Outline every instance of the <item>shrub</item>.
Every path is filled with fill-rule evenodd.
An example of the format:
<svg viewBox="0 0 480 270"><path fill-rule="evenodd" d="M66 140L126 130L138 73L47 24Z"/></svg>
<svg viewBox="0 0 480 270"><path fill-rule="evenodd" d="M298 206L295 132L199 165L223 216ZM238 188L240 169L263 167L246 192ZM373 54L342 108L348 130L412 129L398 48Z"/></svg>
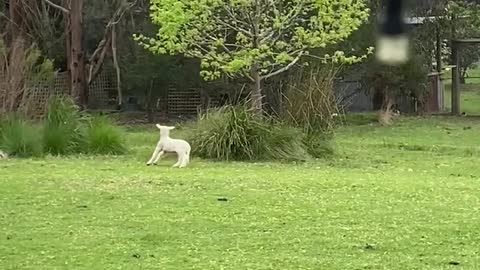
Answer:
<svg viewBox="0 0 480 270"><path fill-rule="evenodd" d="M286 92L284 95L286 101L284 105L282 117L284 121L294 126L302 129L305 134L324 132L329 132L333 130L337 119L333 115L340 115L333 89L333 82L338 70L334 68L322 67L312 67L311 69L305 70L300 70L288 85Z"/></svg>
<svg viewBox="0 0 480 270"><path fill-rule="evenodd" d="M302 134L300 130L286 126L266 118L256 116L248 110L244 104L239 106L226 106L217 110L212 110L207 112L200 117L198 121L188 127L191 136L189 140L192 144L194 154L204 158L209 158L221 160L241 160L245 161L262 160L304 160L308 158L302 138Z"/></svg>
<svg viewBox="0 0 480 270"><path fill-rule="evenodd" d="M270 160L283 160L302 161L308 159L309 155L303 140L304 135L301 130L278 123L276 124L269 124L269 128L265 130L265 133L260 135L258 143L261 147L259 151L264 154L263 159Z"/></svg>
<svg viewBox="0 0 480 270"><path fill-rule="evenodd" d="M301 129L305 135L304 136L303 142L309 155L318 158L329 156L334 153L333 140L333 131L336 125L342 118L336 117L341 115L333 89L333 82L338 70L336 67L321 67L312 67L309 69L300 70L289 84L286 91L282 119L290 125Z"/></svg>
<svg viewBox="0 0 480 270"><path fill-rule="evenodd" d="M335 152L333 137L333 133L323 133L317 132L319 133L314 133L306 134L304 138L304 143L306 147L308 153L313 157L318 158L331 157Z"/></svg>
<svg viewBox="0 0 480 270"><path fill-rule="evenodd" d="M369 90L373 96L374 110L384 111L376 116L378 121L385 124L385 115L391 119L390 113L382 113L387 111L388 104L392 105L396 105L400 98L405 98L413 104L416 103L419 107L423 107L425 101L424 96L427 93L428 79L427 75L430 70L429 66L431 63L431 59L422 53L413 53L408 62L403 65L397 66L387 66L379 65L372 59L364 64L368 65L363 67L362 82L363 88Z"/></svg>
<svg viewBox="0 0 480 270"><path fill-rule="evenodd" d="M40 156L42 153L42 147L41 136L37 135L39 134L38 129L22 117L14 115L15 116L10 116L3 120L1 126L0 149L10 155L20 157L29 157Z"/></svg>
<svg viewBox="0 0 480 270"><path fill-rule="evenodd" d="M60 97L55 97L50 100L45 118L43 122L43 143L45 152L56 155L62 155L80 152L84 146L81 128L81 117L78 109L72 99Z"/></svg>
<svg viewBox="0 0 480 270"><path fill-rule="evenodd" d="M125 135L122 129L112 123L108 118L101 116L97 116L92 118L89 122L86 134L86 140L88 152L94 154L122 154L126 153L125 140L124 141Z"/></svg>

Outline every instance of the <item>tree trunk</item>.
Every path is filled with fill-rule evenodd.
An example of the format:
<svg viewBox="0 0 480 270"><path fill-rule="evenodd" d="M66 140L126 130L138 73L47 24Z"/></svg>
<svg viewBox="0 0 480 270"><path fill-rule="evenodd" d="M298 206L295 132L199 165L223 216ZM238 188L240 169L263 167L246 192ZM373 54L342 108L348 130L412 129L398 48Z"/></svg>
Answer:
<svg viewBox="0 0 480 270"><path fill-rule="evenodd" d="M462 68L460 72L460 84L464 85L465 84L466 84L467 69L466 68Z"/></svg>
<svg viewBox="0 0 480 270"><path fill-rule="evenodd" d="M90 85L92 84L100 72L104 62L108 50L112 47L111 42L112 35L109 30L108 35L102 39L97 47L97 48L89 60L88 76L87 80L87 84Z"/></svg>
<svg viewBox="0 0 480 270"><path fill-rule="evenodd" d="M262 83L259 70L258 69L256 64L252 68L251 73L252 79L253 77L253 82L251 92L251 108L254 113L254 114L261 115L263 112L263 106Z"/></svg>
<svg viewBox="0 0 480 270"><path fill-rule="evenodd" d="M71 37L70 60L69 64L70 68L71 88L72 95L76 98L79 105L85 108L88 103L88 96L87 87L85 81L85 66L83 44L83 0L76 0L71 2L70 19L70 30Z"/></svg>
<svg viewBox="0 0 480 270"><path fill-rule="evenodd" d="M107 53L111 48L112 52L114 58L115 57L116 52L114 51L116 46L114 42L116 43L115 32L115 27L119 22L125 14L125 12L135 6L138 0L136 0L127 5L121 5L115 12L112 17L107 24L105 28L104 34L102 40L98 44L96 49L92 55L89 60L88 76L87 81L88 85L92 84L94 80L100 72L104 62ZM119 96L122 96L121 92L119 92ZM115 41L111 40L115 38ZM119 75L118 71L117 73L118 77ZM118 67L117 71L120 69ZM114 63L116 60L114 59ZM117 90L121 90L120 88Z"/></svg>
<svg viewBox="0 0 480 270"><path fill-rule="evenodd" d="M436 65L437 72L442 72L442 48L441 31L439 26L437 26L436 29L436 50L435 50L437 66Z"/></svg>
<svg viewBox="0 0 480 270"><path fill-rule="evenodd" d="M113 25L111 35L112 35L111 44L112 53L113 61L116 73L117 84L118 104L118 109L120 110L122 106L123 100L123 98L121 86L121 72L120 67L118 61L117 52L117 48L116 41L117 43L116 34L116 30L115 25Z"/></svg>
<svg viewBox="0 0 480 270"><path fill-rule="evenodd" d="M147 114L147 118L149 123L153 123L154 121L154 115L153 102L154 102L152 93L153 93L152 89L153 90L154 81L153 78L150 82L150 86L148 90L146 95L147 99L146 103L147 107L146 108Z"/></svg>
<svg viewBox="0 0 480 270"><path fill-rule="evenodd" d="M9 34L10 42L9 47L11 48L8 61L9 69L8 80L9 78L7 97L8 101L7 102L8 106L7 110L11 111L15 111L19 108L23 94L25 79L25 61L26 41L24 35L24 25L25 11L21 0L10 0L9 5L10 21L9 30L10 30Z"/></svg>
<svg viewBox="0 0 480 270"><path fill-rule="evenodd" d="M375 85L374 90L372 103L373 107L373 110L378 111L376 110L380 110L384 107L384 103L387 97L386 86L383 81L384 80L380 78L378 84Z"/></svg>
<svg viewBox="0 0 480 270"><path fill-rule="evenodd" d="M10 72L9 81L9 89L8 100L9 108L6 109L12 112L17 110L20 106L24 91L25 85L25 72L24 74L25 66L25 40L23 36L19 35L12 40L9 61Z"/></svg>
<svg viewBox="0 0 480 270"><path fill-rule="evenodd" d="M67 63L66 62L67 76L67 80L69 83L67 84L69 92L71 95L73 88L72 90L71 77L71 70L70 63L72 62L71 53L71 26L70 15L65 15L64 17L65 29L65 47L66 51L65 51ZM71 9L71 0L63 0L61 5L69 10Z"/></svg>

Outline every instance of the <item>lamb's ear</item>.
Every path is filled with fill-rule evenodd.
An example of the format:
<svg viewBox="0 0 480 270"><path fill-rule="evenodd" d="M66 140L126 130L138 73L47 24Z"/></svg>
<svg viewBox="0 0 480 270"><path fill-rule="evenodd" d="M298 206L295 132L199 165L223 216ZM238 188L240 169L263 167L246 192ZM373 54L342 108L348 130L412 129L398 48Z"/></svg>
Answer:
<svg viewBox="0 0 480 270"><path fill-rule="evenodd" d="M158 129L162 129L162 126L160 124L156 124L156 126Z"/></svg>
<svg viewBox="0 0 480 270"><path fill-rule="evenodd" d="M172 130L176 128L174 126L170 126L166 128L169 130Z"/></svg>

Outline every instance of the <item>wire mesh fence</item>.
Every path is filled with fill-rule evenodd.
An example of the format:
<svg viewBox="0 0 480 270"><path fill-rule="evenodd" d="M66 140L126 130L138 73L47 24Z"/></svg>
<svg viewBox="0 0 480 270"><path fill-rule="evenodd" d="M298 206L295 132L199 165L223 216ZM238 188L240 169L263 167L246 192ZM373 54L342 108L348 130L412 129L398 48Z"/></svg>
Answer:
<svg viewBox="0 0 480 270"><path fill-rule="evenodd" d="M26 78L23 92L21 96L20 109L24 112L34 117L41 117L44 113L49 99L53 96L70 96L69 81L69 77L68 72L57 72L53 79L41 78ZM89 101L88 108L95 109L106 110L115 108L117 103L117 90L115 76L111 70L107 69L100 73L88 87L89 97ZM9 85L8 77L4 74L0 72L0 92L7 92Z"/></svg>

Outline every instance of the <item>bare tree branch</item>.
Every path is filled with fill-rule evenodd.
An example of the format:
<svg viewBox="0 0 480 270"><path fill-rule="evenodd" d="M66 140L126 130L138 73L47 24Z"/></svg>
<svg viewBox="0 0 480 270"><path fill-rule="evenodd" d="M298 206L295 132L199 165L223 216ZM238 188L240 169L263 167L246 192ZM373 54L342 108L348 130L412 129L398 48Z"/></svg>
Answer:
<svg viewBox="0 0 480 270"><path fill-rule="evenodd" d="M106 39L102 39L99 44L97 48L89 60L89 72L87 80L87 83L90 85L98 74L103 63L108 49L110 47L106 46L111 42L110 37L111 39L111 35L109 35Z"/></svg>
<svg viewBox="0 0 480 270"><path fill-rule="evenodd" d="M60 10L65 13L68 14L70 13L70 10L60 5L54 3L49 0L44 0L44 2L53 7Z"/></svg>
<svg viewBox="0 0 480 270"><path fill-rule="evenodd" d="M121 72L120 67L118 61L117 53L116 36L116 29L114 24L111 31L112 38L111 36L111 46L112 54L114 65L116 72L117 85L118 99L118 105L121 106L122 104L123 98L121 84Z"/></svg>
<svg viewBox="0 0 480 270"><path fill-rule="evenodd" d="M104 36L98 45L92 56L89 59L89 72L87 80L88 84L91 84L99 73L103 64L107 50L112 48L112 33L114 26L120 22L126 12L137 4L138 0L136 0L129 3L118 8L113 15L105 27Z"/></svg>
<svg viewBox="0 0 480 270"><path fill-rule="evenodd" d="M226 22L219 17L217 15L215 18L219 24L220 24L232 30L240 32L244 34L248 37L252 37L252 33L249 31L237 25L231 24Z"/></svg>
<svg viewBox="0 0 480 270"><path fill-rule="evenodd" d="M278 71L273 72L261 77L261 80L267 79L274 76L278 75L288 70L294 66L301 58L303 54L304 53L300 53L293 61L286 66L282 68L277 70Z"/></svg>

